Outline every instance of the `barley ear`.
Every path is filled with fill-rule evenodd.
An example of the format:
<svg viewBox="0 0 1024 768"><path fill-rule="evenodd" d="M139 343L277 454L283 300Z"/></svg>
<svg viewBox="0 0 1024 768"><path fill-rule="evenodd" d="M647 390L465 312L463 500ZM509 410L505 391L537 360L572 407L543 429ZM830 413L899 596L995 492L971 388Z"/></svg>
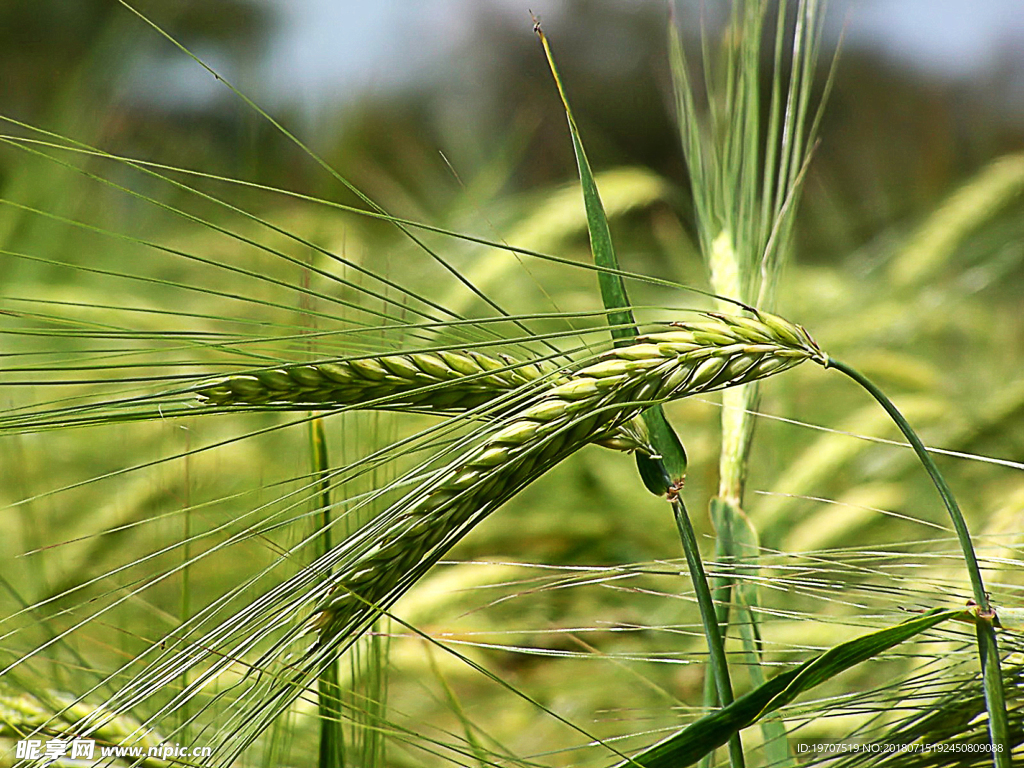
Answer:
<svg viewBox="0 0 1024 768"><path fill-rule="evenodd" d="M498 424L465 458L455 461L432 482L404 498L389 513L392 527L380 533L371 547L339 571L330 594L314 608L313 626L322 645L365 624L376 609L391 604L412 572L421 574L476 523L529 483L589 442L615 441L623 433L639 445L647 442L634 421L640 412L654 403L749 382L788 369L807 359L827 360L812 338L800 327L763 312L750 319L708 312L704 321L672 323L672 330L640 336L635 344L610 350L578 368L563 379L546 382L540 394Z"/></svg>

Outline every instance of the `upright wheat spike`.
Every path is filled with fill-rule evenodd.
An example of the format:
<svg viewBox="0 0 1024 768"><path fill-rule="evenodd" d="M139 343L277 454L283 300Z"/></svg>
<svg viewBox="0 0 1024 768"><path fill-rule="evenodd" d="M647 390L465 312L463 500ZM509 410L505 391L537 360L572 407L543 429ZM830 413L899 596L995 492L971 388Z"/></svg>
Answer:
<svg viewBox="0 0 1024 768"><path fill-rule="evenodd" d="M516 388L556 375L556 367L547 361L521 362L509 356L493 357L472 350L464 352L446 351L385 355L326 363L291 366L228 376L203 385L196 390L201 402L213 405L291 405L307 409L371 403L369 407L396 410L462 411L472 409Z"/></svg>
<svg viewBox="0 0 1024 768"><path fill-rule="evenodd" d="M351 406L386 410L447 413L467 411L500 399L519 387L564 382L567 378L548 360L521 362L507 355L496 358L471 350L463 352L446 351L409 353L261 370L228 376L201 385L195 392L202 404L218 406L249 405L272 405L314 410L326 407ZM593 442L615 450L651 452L644 425L638 419L593 437ZM510 397L507 401L481 415L494 418L523 402Z"/></svg>
<svg viewBox="0 0 1024 768"><path fill-rule="evenodd" d="M653 402L669 400L752 381L784 370L810 358L822 363L828 359L803 328L763 312L754 319L709 313L707 322L675 323L675 330L639 337L635 344L606 352L598 362L584 366L541 394L504 422L463 460L456 462L430 490L421 490L388 530L338 578L333 592L317 609L314 623L323 641L365 620L369 608L393 599L401 584L441 557L469 528L523 487L597 436L612 433Z"/></svg>

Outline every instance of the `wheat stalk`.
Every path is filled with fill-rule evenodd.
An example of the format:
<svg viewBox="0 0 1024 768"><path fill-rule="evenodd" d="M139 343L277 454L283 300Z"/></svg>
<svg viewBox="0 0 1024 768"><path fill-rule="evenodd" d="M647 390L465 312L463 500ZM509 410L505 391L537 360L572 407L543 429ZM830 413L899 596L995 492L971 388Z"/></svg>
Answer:
<svg viewBox="0 0 1024 768"><path fill-rule="evenodd" d="M527 403L461 460L449 466L432 488L421 490L399 503L408 504L388 531L338 576L331 593L316 609L313 623L322 643L365 621L372 610L401 592L400 586L430 566L472 526L537 477L595 438L612 434L650 404L745 383L788 369L808 358L826 365L828 359L803 328L763 312L750 319L708 312L706 322L675 323L672 331L638 337L637 343L608 351L598 361L583 366Z"/></svg>

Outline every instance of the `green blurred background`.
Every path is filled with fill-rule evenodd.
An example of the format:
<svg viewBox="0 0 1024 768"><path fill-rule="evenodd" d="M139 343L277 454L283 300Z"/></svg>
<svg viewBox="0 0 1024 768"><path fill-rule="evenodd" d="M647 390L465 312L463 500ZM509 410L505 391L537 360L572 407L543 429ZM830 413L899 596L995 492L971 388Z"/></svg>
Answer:
<svg viewBox="0 0 1024 768"><path fill-rule="evenodd" d="M215 3L186 1L174 4L142 3L138 7L291 128L353 182L399 215L417 215L437 223L452 216L473 181L486 193L517 193L573 179L574 159L525 7L509 0L358 3L221 0ZM986 160L1021 148L1024 26L1014 2L863 2L830 4L830 41L845 29L845 50L809 182L801 257L821 259L848 257L873 241L886 227L911 225ZM204 71L117 4L106 0L13 0L2 7L4 112L46 127L87 119L106 142L167 163L186 158L213 170L312 191L334 192L323 174ZM655 169L685 189L685 174L671 111L665 45L666 3L572 0L535 8L552 38L597 167L634 163ZM683 3L677 12L692 42L703 22L710 30L722 21L724 3Z"/></svg>
<svg viewBox="0 0 1024 768"><path fill-rule="evenodd" d="M828 39L847 34L798 216L795 261L783 276L778 309L884 385L935 445L1018 463L1024 458L1024 209L1024 22L1015 2L834 2ZM396 216L584 260L587 247L569 133L525 5L509 2L358 3L183 0L137 7L279 120L351 182ZM679 579L653 565L619 585L613 567L680 556L664 505L640 491L631 462L592 448L543 479L467 539L455 556L536 564L441 569L418 590L408 610L417 624L465 642L494 642L468 651L560 713L601 722L602 733L637 732L678 719L664 702L696 704L701 690L699 627L691 605L678 606ZM297 147L136 16L109 0L18 0L0 5L0 110L14 118L120 154L357 204L356 199ZM747 505L780 585L798 567L810 575L764 598L774 610L837 615L856 625L863 614L966 596L953 545L944 532L923 531L917 520L944 523L928 486L904 452L774 420L758 422ZM575 1L534 6L553 44L592 163L599 172L624 268L705 287L668 77L664 3ZM118 486L74 491L4 523L12 578L33 601L57 593L157 544L96 532L176 512L185 500L222 499L210 514L236 515L230 493L277 494L274 484L307 472L303 433L294 430L278 439L251 439L213 458ZM393 698L402 723L459 730L449 693L519 755L560 748L568 736L536 711L410 637L394 646ZM0 189L4 198L246 264L243 250L109 190L91 196L59 170L5 147L0 150ZM5 445L2 497L7 503L190 445L181 433L161 425L112 428L114 449L99 454L81 431ZM977 533L985 535L1003 600L1021 599L1020 553L1024 492L1019 466L945 460ZM329 247L357 251L368 265L405 265L406 248L388 228L258 191L210 186L220 195ZM460 244L442 241L489 295L515 311L594 310L600 305L589 274L541 266L518 272ZM763 412L887 440L896 437L860 392L803 369L766 385ZM8 208L0 219L1 247L77 263L117 263L125 254L71 229ZM669 410L692 456L688 492L702 534L711 532L703 508L716 483L717 407L702 399ZM0 264L3 292L102 303L121 290L113 282L6 258ZM773 662L849 637L847 624L808 625L784 613L767 631ZM328 432L339 461L404 431L386 417L359 418ZM848 568L844 548L901 547L924 557ZM400 274L450 306L471 301L417 268ZM20 552L80 536L64 560L14 559ZM690 52L698 53L701 18L696 2L677 10ZM230 567L201 573L196 602L234 582ZM836 734L850 713L839 702L833 723L811 719L804 735ZM638 288L637 302L690 306L694 298ZM215 285L169 261L152 263L153 274ZM151 601L173 615L179 598L170 584ZM182 535L173 519L150 530L158 543ZM203 210L183 193L161 190L162 201ZM849 694L879 682L865 671L848 680ZM706 3L707 30L719 29L721 4ZM233 429L219 422L194 438L211 440ZM144 639L143 622L128 611L121 619ZM226 314L215 297L203 296L195 306ZM174 304L155 292L136 295L157 307ZM581 573L541 570L546 565L594 567ZM596 676L589 656L615 659ZM53 684L62 691L80 688L70 675ZM274 422L262 415L245 423L246 431ZM156 194L125 171L124 184ZM394 764L417 764L397 749ZM253 546L268 563L276 552Z"/></svg>

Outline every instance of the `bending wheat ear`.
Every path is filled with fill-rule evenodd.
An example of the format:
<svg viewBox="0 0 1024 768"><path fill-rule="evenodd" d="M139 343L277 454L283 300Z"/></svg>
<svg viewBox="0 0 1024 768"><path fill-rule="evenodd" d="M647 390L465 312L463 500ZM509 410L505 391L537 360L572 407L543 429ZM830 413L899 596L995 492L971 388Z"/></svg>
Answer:
<svg viewBox="0 0 1024 768"><path fill-rule="evenodd" d="M773 316L760 314L751 319L708 314L707 321L677 324L672 330L640 337L634 345L615 349L582 365L559 381L544 381L513 413L480 429L481 436L454 460L436 470L368 525L318 559L315 564L266 591L243 611L213 626L214 606L175 631L168 641L174 645L121 687L105 705L111 711L123 711L162 690L166 680L194 669L191 682L144 725L148 727L163 721L243 659L250 659L258 644L270 642L257 659L246 662L249 671L231 689L231 701L214 732L205 731L203 744L215 747L214 765L227 765L309 686L338 653L355 641L378 614L393 603L474 526L524 487L586 444L623 425L653 403L747 382L785 370L807 359L828 360L803 329ZM291 653L302 634L316 633L316 641L293 657ZM286 674L271 674L275 661L286 661ZM288 617L302 613L308 617L293 624ZM92 722L80 722L79 732L87 733Z"/></svg>
<svg viewBox="0 0 1024 768"><path fill-rule="evenodd" d="M389 604L474 525L522 488L584 445L619 428L652 403L749 382L785 370L809 358L824 364L828 359L804 329L772 315L758 313L754 319L708 313L708 321L673 324L676 330L638 337L638 343L606 352L599 361L579 369L508 418L464 459L452 465L433 486L401 501L407 506L370 549L337 576L332 593L316 610L315 627L319 630L321 644L337 637L347 637L377 609Z"/></svg>

